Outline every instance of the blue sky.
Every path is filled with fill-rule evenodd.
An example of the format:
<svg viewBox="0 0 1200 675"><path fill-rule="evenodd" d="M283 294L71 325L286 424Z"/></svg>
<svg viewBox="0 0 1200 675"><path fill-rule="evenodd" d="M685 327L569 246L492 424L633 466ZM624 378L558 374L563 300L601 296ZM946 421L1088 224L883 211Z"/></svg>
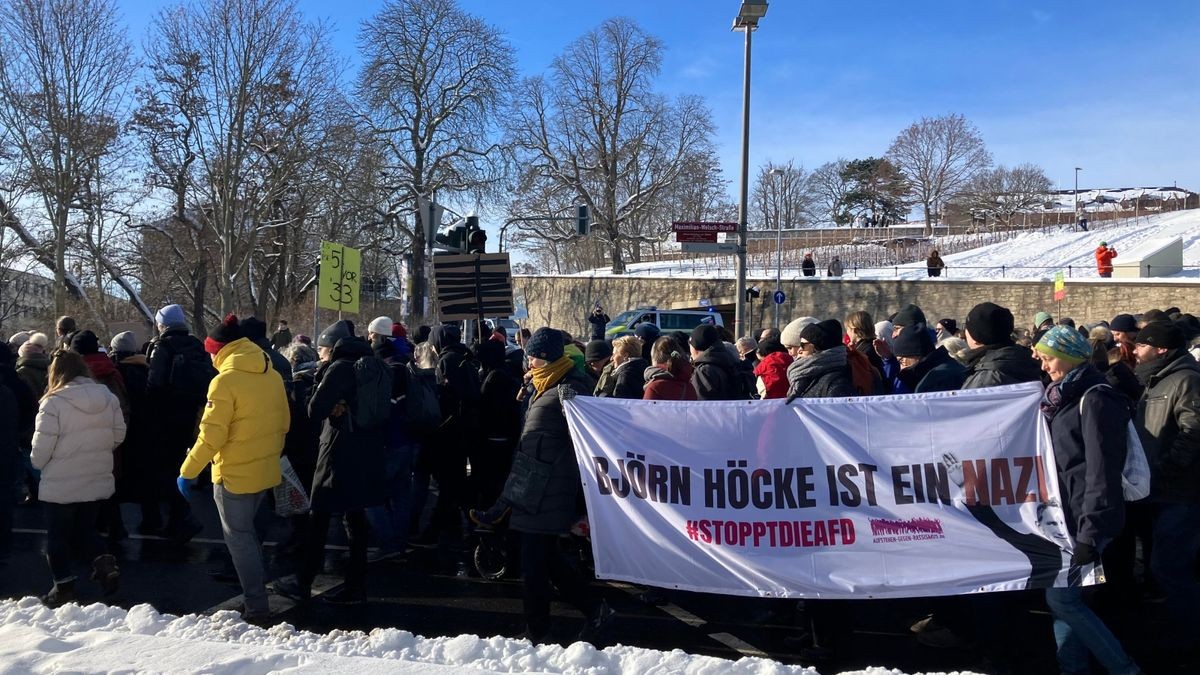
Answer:
<svg viewBox="0 0 1200 675"><path fill-rule="evenodd" d="M773 0L753 42L751 165L793 159L811 169L829 160L882 154L900 130L920 117L956 112L975 122L998 163L1036 162L1058 186L1071 187L1074 167L1081 166L1080 188L1179 184L1200 191L1200 1L1178 0L1142 3L1110 1L922 0L918 2ZM739 0L459 0L464 8L500 28L513 42L522 74L541 73L565 45L609 16L628 15L665 42L666 52L659 88L666 93L703 95L714 113L723 170L731 181L739 175L743 38L729 30ZM353 62L357 25L384 4L377 0L299 0L304 13L336 24L335 47ZM142 43L149 14L170 3L147 0L118 0L136 45Z"/></svg>

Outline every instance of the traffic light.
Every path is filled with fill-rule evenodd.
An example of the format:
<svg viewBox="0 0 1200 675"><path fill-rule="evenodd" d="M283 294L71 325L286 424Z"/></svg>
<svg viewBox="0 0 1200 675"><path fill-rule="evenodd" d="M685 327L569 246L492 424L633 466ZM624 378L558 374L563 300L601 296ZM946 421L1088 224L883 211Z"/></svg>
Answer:
<svg viewBox="0 0 1200 675"><path fill-rule="evenodd" d="M577 208L577 232L579 236L585 236L589 234L590 228L590 218L589 207L586 205L579 205Z"/></svg>
<svg viewBox="0 0 1200 675"><path fill-rule="evenodd" d="M478 216L468 216L466 219L466 227L467 249L469 253L485 253L485 248L487 237L486 232L481 229Z"/></svg>

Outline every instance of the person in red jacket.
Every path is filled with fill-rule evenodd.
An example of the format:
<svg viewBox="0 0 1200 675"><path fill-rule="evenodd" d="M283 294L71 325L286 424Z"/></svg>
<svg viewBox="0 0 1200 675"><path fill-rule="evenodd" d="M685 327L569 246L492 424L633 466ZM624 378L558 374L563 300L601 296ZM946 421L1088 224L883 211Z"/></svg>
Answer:
<svg viewBox="0 0 1200 675"><path fill-rule="evenodd" d="M793 361L786 348L776 339L768 339L759 344L758 351L760 361L753 371L757 378L758 398L765 399L786 398L788 390L787 369Z"/></svg>
<svg viewBox="0 0 1200 675"><path fill-rule="evenodd" d="M664 336L657 339L651 349L651 366L644 371L645 383L643 394L643 400L698 400L697 392L691 382L692 368L683 354L678 351L679 346L672 338Z"/></svg>
<svg viewBox="0 0 1200 675"><path fill-rule="evenodd" d="M1117 257L1117 251L1113 248L1108 248L1107 243L1102 241L1095 252L1095 257L1099 276L1107 278L1112 276L1113 270L1112 258Z"/></svg>

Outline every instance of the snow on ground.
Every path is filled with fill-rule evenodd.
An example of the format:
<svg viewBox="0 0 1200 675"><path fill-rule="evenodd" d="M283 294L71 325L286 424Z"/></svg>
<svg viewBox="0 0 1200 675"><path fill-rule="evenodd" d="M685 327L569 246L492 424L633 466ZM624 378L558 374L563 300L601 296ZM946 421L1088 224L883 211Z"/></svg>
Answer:
<svg viewBox="0 0 1200 675"><path fill-rule="evenodd" d="M1115 263L1123 262L1120 253L1131 253L1135 248L1152 240L1178 236L1182 239L1184 271L1171 278L1200 278L1200 208L1144 217L1133 223L1113 225L1089 232L1078 232L1069 227L1056 227L1019 233L1001 242L942 256L948 268L942 278L957 279L1051 279L1058 270L1073 279L1097 277L1093 253L1100 242L1105 241L1119 252ZM735 273L735 259L733 255L630 264L626 276L690 278L732 277ZM852 256L844 252L855 247L839 246L847 278L918 279L927 277L923 260L898 266L855 270ZM748 279L774 279L776 272L774 266L748 269ZM818 280L824 276L828 255L816 248ZM607 276L611 273L608 267L579 273L575 276ZM799 271L793 266L784 270L784 278L797 279ZM949 237L936 237L928 248L936 248Z"/></svg>
<svg viewBox="0 0 1200 675"><path fill-rule="evenodd" d="M620 645L599 650L587 643L533 646L527 641L498 637L482 638L472 635L428 639L395 628L377 628L368 634L358 631L335 631L322 635L293 629L288 623L264 629L244 624L235 612L225 611L209 616L160 614L145 603L126 610L97 603L84 607L71 604L52 610L43 606L36 598L0 601L0 674L61 672L84 673L112 672L245 674L353 672L357 675L389 674L432 675L503 673L555 673L591 675L614 673L685 673L697 675L772 675L788 673L819 675L813 668L785 665L772 660L748 657L735 662L708 656L690 655L678 650L666 652ZM872 668L844 675L903 675L899 670Z"/></svg>

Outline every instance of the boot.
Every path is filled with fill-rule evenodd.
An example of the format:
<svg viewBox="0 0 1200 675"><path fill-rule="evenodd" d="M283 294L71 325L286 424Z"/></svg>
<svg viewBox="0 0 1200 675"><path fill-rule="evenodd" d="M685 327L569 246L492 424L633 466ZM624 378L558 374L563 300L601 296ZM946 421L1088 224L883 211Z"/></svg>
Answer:
<svg viewBox="0 0 1200 675"><path fill-rule="evenodd" d="M300 603L307 603L311 598L311 582L305 582L295 575L291 577L278 579L273 585L274 590L279 594L296 601Z"/></svg>
<svg viewBox="0 0 1200 675"><path fill-rule="evenodd" d="M606 601L602 600L599 605L588 619L577 637L579 641L595 643L603 640L604 636L615 618L615 611L610 608Z"/></svg>
<svg viewBox="0 0 1200 675"><path fill-rule="evenodd" d="M96 557L93 561L93 572L90 579L98 582L101 586L105 596L113 595L118 589L120 571L114 556L109 554L104 554Z"/></svg>
<svg viewBox="0 0 1200 675"><path fill-rule="evenodd" d="M47 607L56 608L66 603L73 602L76 598L74 587L75 583L75 578L62 581L56 581L53 587L41 600Z"/></svg>

